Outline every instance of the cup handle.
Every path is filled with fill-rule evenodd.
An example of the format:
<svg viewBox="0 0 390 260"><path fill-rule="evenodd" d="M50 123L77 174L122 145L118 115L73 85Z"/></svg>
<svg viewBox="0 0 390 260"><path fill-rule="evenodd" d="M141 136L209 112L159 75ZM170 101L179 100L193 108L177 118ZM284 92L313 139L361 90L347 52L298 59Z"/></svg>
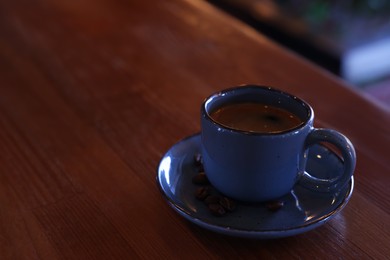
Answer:
<svg viewBox="0 0 390 260"><path fill-rule="evenodd" d="M326 179L318 178L305 171L303 173L299 181L300 184L310 189L322 192L332 192L340 190L350 180L355 168L356 162L356 155L355 150L352 144L349 139L342 134L334 130L328 129L318 129L314 128L310 133L306 139L305 146L305 152L312 145L316 143L323 142L329 143L334 145L340 151L344 161L344 170L343 174L334 178L330 179Z"/></svg>

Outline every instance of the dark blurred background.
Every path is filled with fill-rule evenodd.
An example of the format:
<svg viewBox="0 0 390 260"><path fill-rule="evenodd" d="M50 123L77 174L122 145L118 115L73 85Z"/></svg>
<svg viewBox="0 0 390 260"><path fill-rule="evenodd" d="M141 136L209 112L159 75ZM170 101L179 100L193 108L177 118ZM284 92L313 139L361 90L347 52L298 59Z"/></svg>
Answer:
<svg viewBox="0 0 390 260"><path fill-rule="evenodd" d="M384 0L260 0L206 0L229 13L288 48L307 58L344 79L355 88L374 98L379 103L390 109L390 0Z"/></svg>

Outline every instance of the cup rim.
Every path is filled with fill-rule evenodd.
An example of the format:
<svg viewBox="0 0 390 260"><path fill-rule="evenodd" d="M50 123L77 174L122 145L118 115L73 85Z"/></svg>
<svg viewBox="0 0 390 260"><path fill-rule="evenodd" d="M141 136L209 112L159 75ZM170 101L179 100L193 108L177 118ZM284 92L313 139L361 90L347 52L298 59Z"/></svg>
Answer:
<svg viewBox="0 0 390 260"><path fill-rule="evenodd" d="M274 87L263 85L249 84L245 84L229 88L224 89L214 93L209 96L203 101L201 109L201 113L204 117L204 118L220 128L228 131L238 133L250 135L263 136L278 136L287 134L294 133L300 129L304 128L308 123L313 121L314 116L314 112L311 106L306 102L302 99L285 91L278 89ZM275 132L259 132L243 130L229 127L214 120L210 115L206 108L207 104L214 99L225 95L228 93L235 91L240 91L245 89L261 89L278 93L294 100L302 105L307 111L307 115L305 119L302 123L292 128L286 130Z"/></svg>

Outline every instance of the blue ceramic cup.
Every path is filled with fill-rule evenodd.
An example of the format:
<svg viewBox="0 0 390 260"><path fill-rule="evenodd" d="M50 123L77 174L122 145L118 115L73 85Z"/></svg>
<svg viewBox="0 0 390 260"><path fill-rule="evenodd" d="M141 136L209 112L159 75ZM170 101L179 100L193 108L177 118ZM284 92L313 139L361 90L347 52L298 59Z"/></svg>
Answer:
<svg viewBox="0 0 390 260"><path fill-rule="evenodd" d="M304 101L292 95L270 87L251 85L244 85L219 92L212 95L205 100L201 108L201 135L202 153L205 172L211 184L218 190L226 196L243 201L258 202L276 199L290 192L295 184L299 183L308 188L323 192L335 192L343 187L350 179L355 168L356 158L354 147L346 137L335 130L313 128L314 110ZM243 103L259 103L284 109L299 117L302 123L291 129L274 133L265 133L233 129L216 121L209 115L215 110L232 103ZM318 178L305 171L307 152L311 145L321 142L330 143L338 149L344 160L344 173L336 178L324 179Z"/></svg>

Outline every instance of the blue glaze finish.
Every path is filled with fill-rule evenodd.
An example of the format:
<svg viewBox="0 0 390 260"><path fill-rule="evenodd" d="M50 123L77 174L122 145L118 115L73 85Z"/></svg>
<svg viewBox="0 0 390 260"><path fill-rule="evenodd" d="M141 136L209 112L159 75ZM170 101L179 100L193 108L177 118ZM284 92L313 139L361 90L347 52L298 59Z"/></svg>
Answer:
<svg viewBox="0 0 390 260"><path fill-rule="evenodd" d="M157 184L163 196L171 207L183 217L197 225L212 231L227 235L249 238L265 239L285 237L300 234L321 226L332 218L346 206L352 194L354 184L353 177L337 192L319 192L315 190L306 188L298 182L289 193L280 198L285 203L281 209L275 212L268 211L263 203L238 203L236 210L221 217L212 216L205 203L196 199L194 193L199 186L192 183L192 178L199 173L194 163L194 155L201 151L201 138L199 134L186 138L172 146L161 159L157 171ZM306 170L319 178L335 178L341 175L345 166L343 160L330 150L320 145L315 144L309 147Z"/></svg>
<svg viewBox="0 0 390 260"><path fill-rule="evenodd" d="M281 135L269 136L255 135L248 135L222 129L221 130L215 129L214 125L208 120L204 120L202 124L202 152L205 170L210 181L219 191L229 196L240 200L249 201L263 201L279 197L289 192L296 181L297 176L297 172L302 172L304 164L300 160L302 152L305 149L303 145L306 137L310 130L310 126L305 126L298 132L292 132Z"/></svg>
<svg viewBox="0 0 390 260"><path fill-rule="evenodd" d="M354 148L352 144L345 136L334 130L328 129L313 129L310 133L306 140L305 149L309 149L313 145L320 142L324 142L332 144L340 151L344 160L344 167L343 174L338 175L333 178L319 178L315 177L308 172L304 171L302 176L299 181L303 185L306 187L317 191L326 192L339 190L344 187L353 174L355 168L356 162L356 153Z"/></svg>
<svg viewBox="0 0 390 260"><path fill-rule="evenodd" d="M289 193L298 180L304 185L319 191L328 191L338 189L344 186L351 177L355 166L355 156L352 144L341 134L333 130L321 129L313 129L314 114L311 107L300 99L287 93L268 87L247 85L222 91L211 96L203 103L201 110L201 134L202 152L205 171L210 181L221 193L238 200L256 202L275 199ZM293 129L279 133L262 133L248 132L229 128L216 122L210 117L210 113L221 106L233 102L257 102L286 109L300 117L304 123ZM315 178L305 171L307 155L307 149L312 145L321 141L325 141L335 144L342 152L347 165L343 175L332 180Z"/></svg>

